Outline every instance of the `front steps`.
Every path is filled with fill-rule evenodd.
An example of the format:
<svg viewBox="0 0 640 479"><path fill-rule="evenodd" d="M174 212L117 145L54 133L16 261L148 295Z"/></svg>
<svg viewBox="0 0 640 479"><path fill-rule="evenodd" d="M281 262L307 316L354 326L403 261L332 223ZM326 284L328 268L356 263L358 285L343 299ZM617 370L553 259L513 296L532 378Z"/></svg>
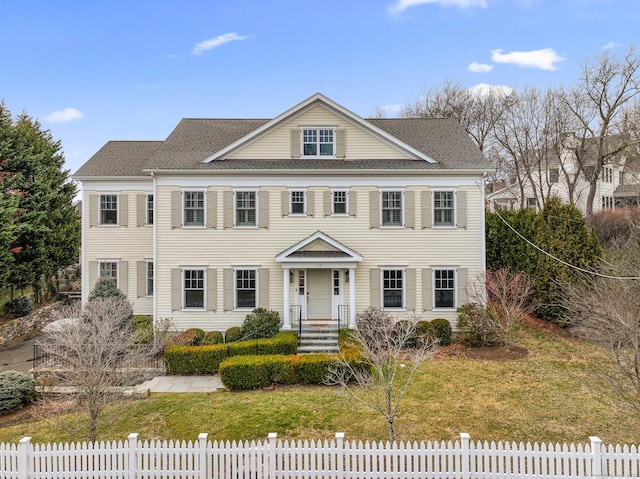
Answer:
<svg viewBox="0 0 640 479"><path fill-rule="evenodd" d="M319 353L324 352L339 353L338 338L338 325L337 321L328 321L303 321L299 335L299 340L298 353Z"/></svg>

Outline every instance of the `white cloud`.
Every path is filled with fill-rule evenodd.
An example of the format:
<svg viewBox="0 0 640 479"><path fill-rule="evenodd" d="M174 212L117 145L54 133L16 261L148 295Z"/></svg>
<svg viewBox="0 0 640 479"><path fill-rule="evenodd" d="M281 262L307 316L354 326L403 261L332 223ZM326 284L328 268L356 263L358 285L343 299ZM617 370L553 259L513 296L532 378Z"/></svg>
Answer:
<svg viewBox="0 0 640 479"><path fill-rule="evenodd" d="M478 63L479 62L473 62L469 64L468 69L469 71L477 73L486 73L491 71L494 67L494 65Z"/></svg>
<svg viewBox="0 0 640 479"><path fill-rule="evenodd" d="M473 7L488 7L487 0L397 0L392 4L388 6L388 11L395 14L403 12L409 8L427 4L436 4L447 7L451 6L465 9Z"/></svg>
<svg viewBox="0 0 640 479"><path fill-rule="evenodd" d="M621 46L621 44L611 41L602 47L602 49L607 50L619 47Z"/></svg>
<svg viewBox="0 0 640 479"><path fill-rule="evenodd" d="M66 108L66 109L53 112L45 117L44 116L44 120L51 123L62 123L82 119L84 115L82 112L74 108Z"/></svg>
<svg viewBox="0 0 640 479"><path fill-rule="evenodd" d="M498 63L513 64L522 67L537 68L545 70L557 70L556 63L566 60L562 57L560 57L551 47L546 49L527 51L529 52L517 52L503 53L503 49L496 49L491 51L492 57L492 61Z"/></svg>
<svg viewBox="0 0 640 479"><path fill-rule="evenodd" d="M193 55L200 55L204 52L215 48L229 42L243 40L244 40L250 37L246 36L241 36L236 33L232 32L221 35L211 39L206 40L197 44L191 53Z"/></svg>
<svg viewBox="0 0 640 479"><path fill-rule="evenodd" d="M483 83L481 83L469 88L469 92L474 95L480 97L486 96L492 93L497 94L501 94L507 96L513 92L513 88L509 87L505 85L494 85Z"/></svg>

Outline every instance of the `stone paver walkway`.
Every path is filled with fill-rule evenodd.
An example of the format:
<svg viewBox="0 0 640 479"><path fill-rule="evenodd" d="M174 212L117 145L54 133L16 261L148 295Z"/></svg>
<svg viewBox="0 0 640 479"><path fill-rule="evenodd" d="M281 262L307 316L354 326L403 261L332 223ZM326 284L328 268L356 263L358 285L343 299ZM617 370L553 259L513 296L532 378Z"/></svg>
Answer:
<svg viewBox="0 0 640 479"><path fill-rule="evenodd" d="M223 389L225 388L221 381L219 376L214 376L209 375L205 376L158 376L137 386L137 388L148 388L149 392L154 393L196 393L211 392Z"/></svg>

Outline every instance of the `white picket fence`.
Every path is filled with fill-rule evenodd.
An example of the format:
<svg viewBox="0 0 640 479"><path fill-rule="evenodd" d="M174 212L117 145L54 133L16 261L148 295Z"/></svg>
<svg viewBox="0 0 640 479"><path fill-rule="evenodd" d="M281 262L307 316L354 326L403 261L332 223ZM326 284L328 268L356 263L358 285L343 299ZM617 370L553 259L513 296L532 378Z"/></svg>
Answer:
<svg viewBox="0 0 640 479"><path fill-rule="evenodd" d="M604 446L597 437L591 437L588 445L475 442L464 432L457 441L427 442L365 442L344 440L344 434L339 433L330 441L281 441L272 432L266 441L209 441L206 434L200 434L197 441L139 441L137 434L130 434L127 441L91 443L33 444L28 437L15 444L0 444L0 479L73 479L88 478L111 479L182 478L250 479L303 478L351 479L488 478L640 478L640 454L637 446Z"/></svg>

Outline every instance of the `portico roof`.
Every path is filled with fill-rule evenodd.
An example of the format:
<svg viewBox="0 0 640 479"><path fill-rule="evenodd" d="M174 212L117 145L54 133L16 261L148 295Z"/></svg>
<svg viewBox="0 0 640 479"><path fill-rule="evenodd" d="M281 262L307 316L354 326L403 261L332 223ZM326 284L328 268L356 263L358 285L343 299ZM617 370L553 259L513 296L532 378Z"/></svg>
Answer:
<svg viewBox="0 0 640 479"><path fill-rule="evenodd" d="M324 267L330 267L329 264L338 263L346 263L340 267L347 267L348 262L352 264L351 267L355 267L355 263L363 260L362 256L353 250L322 232L318 230L276 256L276 261L286 264L290 267L291 263L310 264L314 263L319 264L329 263Z"/></svg>

